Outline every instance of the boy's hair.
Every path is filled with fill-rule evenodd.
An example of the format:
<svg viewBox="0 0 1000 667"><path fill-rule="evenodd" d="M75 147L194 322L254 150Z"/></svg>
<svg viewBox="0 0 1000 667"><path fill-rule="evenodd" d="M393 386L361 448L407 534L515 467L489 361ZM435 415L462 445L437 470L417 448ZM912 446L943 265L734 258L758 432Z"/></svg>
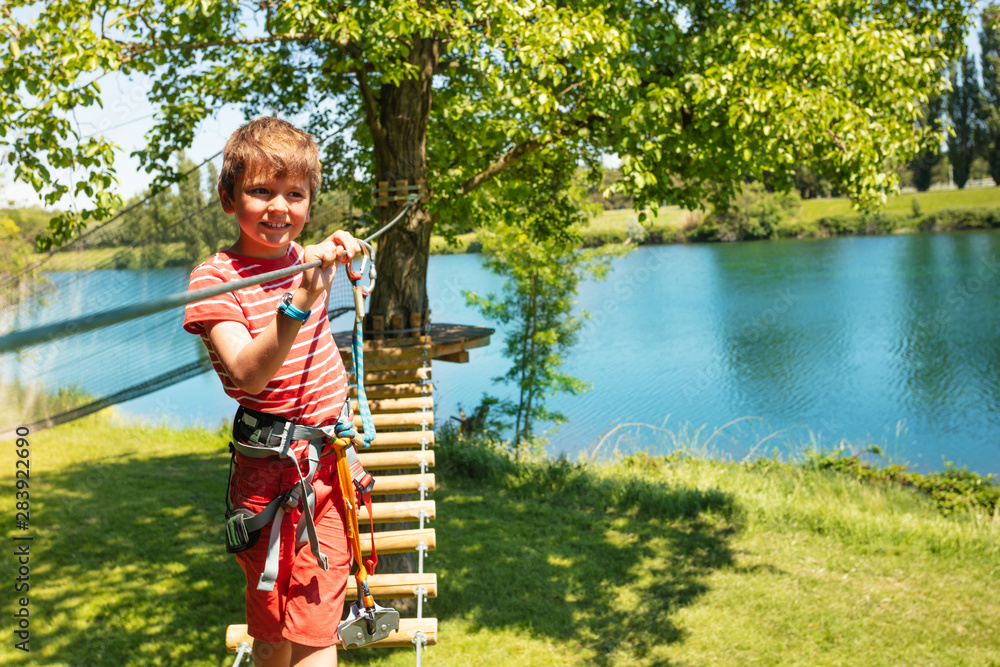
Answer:
<svg viewBox="0 0 1000 667"><path fill-rule="evenodd" d="M300 175L308 178L310 190L310 204L314 201L321 183L322 173L317 142L314 136L295 127L287 121L274 117L262 116L252 120L239 128L230 136L223 150L223 164L219 178L221 187L232 196L238 175L245 172L249 179L265 174L281 177L287 175Z"/></svg>

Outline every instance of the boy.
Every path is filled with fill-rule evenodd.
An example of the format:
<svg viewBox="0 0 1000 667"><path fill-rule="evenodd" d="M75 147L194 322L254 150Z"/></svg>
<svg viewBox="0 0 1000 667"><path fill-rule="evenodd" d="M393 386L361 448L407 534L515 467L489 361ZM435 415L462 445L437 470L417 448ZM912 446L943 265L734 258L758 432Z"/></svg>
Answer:
<svg viewBox="0 0 1000 667"><path fill-rule="evenodd" d="M225 144L218 191L224 211L236 217L240 236L230 248L214 255L193 270L188 289L196 289L319 259L322 265L299 274L188 305L185 316L184 330L201 336L226 393L241 403L234 426L235 453L229 487L230 515L241 512L247 517L276 510L275 517L239 545L228 544L246 574L246 614L256 667L336 666L337 627L342 612L351 560L346 534L343 500L331 451L318 443L300 440L289 443L291 424L321 427L351 419L345 370L326 318L328 289L338 263L346 263L362 248L348 232L339 231L322 242L305 248L293 242L309 219L310 208L321 182L321 168L315 138L281 119L262 116L237 129ZM246 456L250 442L276 434L293 455Z"/></svg>

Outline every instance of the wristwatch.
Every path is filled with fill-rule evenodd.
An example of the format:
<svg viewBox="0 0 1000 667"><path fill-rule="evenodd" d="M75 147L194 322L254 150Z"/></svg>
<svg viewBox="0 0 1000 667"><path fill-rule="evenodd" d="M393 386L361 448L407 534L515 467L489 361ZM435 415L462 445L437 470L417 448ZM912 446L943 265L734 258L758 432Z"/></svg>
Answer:
<svg viewBox="0 0 1000 667"><path fill-rule="evenodd" d="M307 321L311 314L311 310L302 311L295 307L291 304L293 296L291 292L283 294L276 311L285 315L293 319L303 322Z"/></svg>

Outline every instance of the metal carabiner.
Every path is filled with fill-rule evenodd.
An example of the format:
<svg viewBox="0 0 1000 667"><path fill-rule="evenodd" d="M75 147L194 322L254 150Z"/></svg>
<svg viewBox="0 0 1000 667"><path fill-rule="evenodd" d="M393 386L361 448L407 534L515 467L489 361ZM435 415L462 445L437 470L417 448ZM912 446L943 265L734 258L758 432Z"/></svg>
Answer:
<svg viewBox="0 0 1000 667"><path fill-rule="evenodd" d="M375 265L375 252L373 248L370 244L363 240L357 239L362 246L363 254L360 270L356 273L353 268L353 263L349 263L347 266L348 275L353 285L357 286L359 282L363 278L366 265L368 266L369 285L361 291L365 298L370 295L374 287L377 275Z"/></svg>

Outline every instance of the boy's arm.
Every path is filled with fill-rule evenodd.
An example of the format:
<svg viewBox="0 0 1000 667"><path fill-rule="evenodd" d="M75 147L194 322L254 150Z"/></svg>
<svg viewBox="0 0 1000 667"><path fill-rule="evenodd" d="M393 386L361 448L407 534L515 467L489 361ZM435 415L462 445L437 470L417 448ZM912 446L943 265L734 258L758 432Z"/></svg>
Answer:
<svg viewBox="0 0 1000 667"><path fill-rule="evenodd" d="M260 393L277 373L287 356L303 323L290 317L278 314L256 338L251 337L249 330L241 323L232 321L206 322L205 328L219 358L234 384L243 391L252 395ZM312 309L323 291L327 291L336 269L336 260L342 257L350 258L360 248L350 235L353 245L333 238L319 244L305 248L303 264L319 258L323 262L322 266L304 271L302 285L293 293L292 306L303 311Z"/></svg>

